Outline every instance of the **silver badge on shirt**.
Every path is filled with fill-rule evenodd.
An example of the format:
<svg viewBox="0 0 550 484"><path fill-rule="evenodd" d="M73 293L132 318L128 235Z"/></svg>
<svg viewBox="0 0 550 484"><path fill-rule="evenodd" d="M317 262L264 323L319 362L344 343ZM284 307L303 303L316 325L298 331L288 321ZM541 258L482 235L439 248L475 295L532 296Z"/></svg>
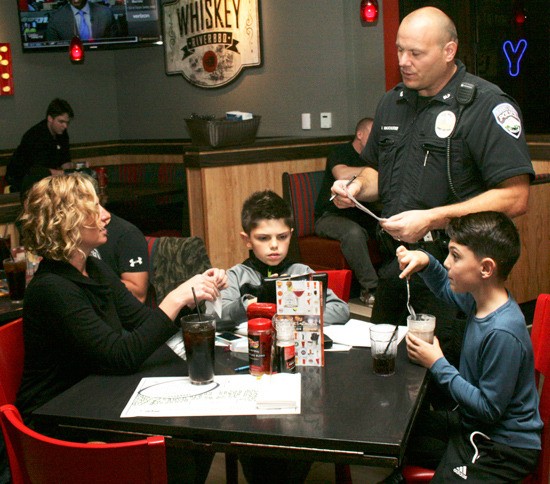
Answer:
<svg viewBox="0 0 550 484"><path fill-rule="evenodd" d="M446 138L450 136L455 126L456 122L456 115L451 111L447 110L439 113L436 119L435 125L435 129L436 135L440 138Z"/></svg>

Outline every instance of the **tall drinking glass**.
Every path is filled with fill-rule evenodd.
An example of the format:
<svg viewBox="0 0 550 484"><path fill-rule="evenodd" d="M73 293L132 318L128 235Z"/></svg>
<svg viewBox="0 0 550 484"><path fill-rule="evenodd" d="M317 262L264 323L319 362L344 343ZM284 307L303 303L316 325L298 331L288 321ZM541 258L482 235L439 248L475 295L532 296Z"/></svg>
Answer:
<svg viewBox="0 0 550 484"><path fill-rule="evenodd" d="M203 315L201 319L197 314L193 315L185 316L181 318L181 323L187 363L190 380L192 384L201 385L211 383L214 379L214 369L215 355L214 351L215 343L215 318Z"/></svg>

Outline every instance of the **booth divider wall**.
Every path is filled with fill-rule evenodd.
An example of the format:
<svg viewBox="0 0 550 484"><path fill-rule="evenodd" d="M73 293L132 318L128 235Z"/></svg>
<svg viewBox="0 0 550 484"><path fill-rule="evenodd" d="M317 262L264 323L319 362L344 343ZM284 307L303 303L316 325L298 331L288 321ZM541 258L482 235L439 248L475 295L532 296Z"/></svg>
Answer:
<svg viewBox="0 0 550 484"><path fill-rule="evenodd" d="M348 141L348 136L317 138L287 138L259 139L254 144L230 149L216 149L191 146L188 140L133 140L83 144L70 148L74 161L86 160L92 167L109 165L181 163L185 169L187 196L184 202L184 215L189 214L190 235L200 236L205 241L209 255L214 266L228 268L246 258L248 253L239 238L241 205L247 196L257 190L271 189L282 196L282 172L292 173L324 170L326 163L326 157L333 146ZM540 176L539 183L532 185L528 213L515 219L522 239L522 254L509 279L508 286L519 303L534 300L538 294L550 292L550 252L547 247L550 236L550 180L541 176L550 173L550 135L535 135L527 138L536 173ZM0 152L0 181L5 173L5 167L11 155L11 151L4 150Z"/></svg>

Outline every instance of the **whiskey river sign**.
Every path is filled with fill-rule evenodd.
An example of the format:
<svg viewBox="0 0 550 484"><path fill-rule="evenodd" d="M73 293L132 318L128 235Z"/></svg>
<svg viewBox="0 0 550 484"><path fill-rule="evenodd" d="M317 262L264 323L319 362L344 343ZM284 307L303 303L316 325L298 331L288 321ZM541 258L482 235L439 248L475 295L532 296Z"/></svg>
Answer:
<svg viewBox="0 0 550 484"><path fill-rule="evenodd" d="M225 85L237 78L245 67L257 66L261 65L260 23L258 0L174 0L164 3L164 37L166 70L167 74L181 74L191 83L202 88L213 88Z"/></svg>

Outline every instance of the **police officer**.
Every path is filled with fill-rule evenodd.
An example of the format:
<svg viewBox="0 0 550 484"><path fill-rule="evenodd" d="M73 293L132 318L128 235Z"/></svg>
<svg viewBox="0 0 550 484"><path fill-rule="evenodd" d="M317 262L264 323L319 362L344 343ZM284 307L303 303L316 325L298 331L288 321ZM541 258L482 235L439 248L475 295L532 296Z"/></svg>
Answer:
<svg viewBox="0 0 550 484"><path fill-rule="evenodd" d="M387 258L379 273L379 282L371 320L375 323L384 322L406 324L406 284L400 278L394 250L402 243L424 248L440 259L445 258L447 251L444 229L451 218L483 210L501 211L512 217L525 213L528 202L530 177L534 175L522 127L520 110L513 99L501 91L497 86L466 72L464 65L455 58L458 45L456 26L440 9L425 7L406 15L399 27L396 42L402 82L385 94L378 105L371 135L362 155L367 166L347 190L357 198L367 201L381 200L383 207L380 228L380 242ZM435 314L437 319L436 332L446 356L453 364L457 365L464 322L455 310L437 301L418 276L411 278L411 303L416 312ZM342 181L335 181L331 191L339 195L333 201L340 209L354 205L347 196Z"/></svg>

